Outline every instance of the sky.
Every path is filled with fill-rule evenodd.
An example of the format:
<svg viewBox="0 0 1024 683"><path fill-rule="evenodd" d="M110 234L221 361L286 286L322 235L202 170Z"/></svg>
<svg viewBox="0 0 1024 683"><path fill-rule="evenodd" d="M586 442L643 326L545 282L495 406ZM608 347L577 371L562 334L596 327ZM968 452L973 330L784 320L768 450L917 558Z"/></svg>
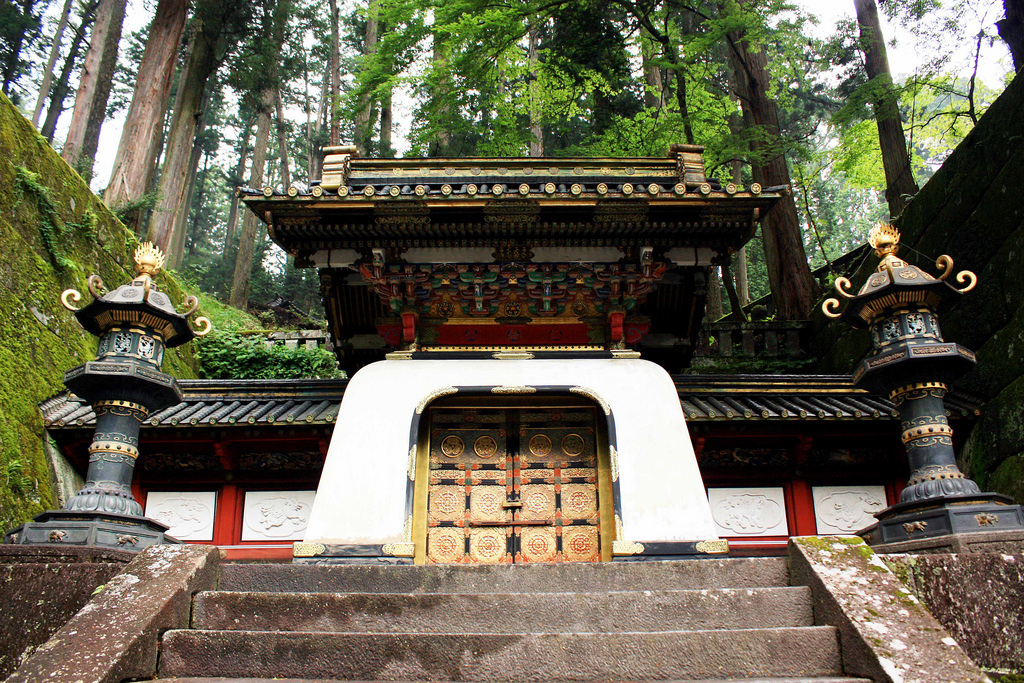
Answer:
<svg viewBox="0 0 1024 683"><path fill-rule="evenodd" d="M974 55L974 41L966 41L953 45L920 44L918 38L898 23L890 22L881 12L882 30L887 39L890 68L896 81L909 77L940 49L948 52L946 62L970 73ZM813 30L813 36L823 38L834 33L837 22L854 18L853 0L794 0L794 4L818 18L819 23ZM105 187L109 179L126 112L121 110L115 118L108 120L102 128L92 187L96 192ZM1009 53L1003 42L997 39L984 46L979 63L979 76L981 81L995 88L1004 81L1011 68ZM965 30L976 35L978 25L985 25L991 35L996 35L994 22L1003 16L1001 0L968 0L969 4L977 9L968 14L970 21ZM396 124L394 145L400 154L409 148L404 136L408 133L411 115L414 105L407 90L397 92L394 103ZM151 19L152 8L147 9L143 0L129 0L124 35L144 27ZM70 112L66 112L62 117L55 139L61 141L66 134L66 127L70 119Z"/></svg>

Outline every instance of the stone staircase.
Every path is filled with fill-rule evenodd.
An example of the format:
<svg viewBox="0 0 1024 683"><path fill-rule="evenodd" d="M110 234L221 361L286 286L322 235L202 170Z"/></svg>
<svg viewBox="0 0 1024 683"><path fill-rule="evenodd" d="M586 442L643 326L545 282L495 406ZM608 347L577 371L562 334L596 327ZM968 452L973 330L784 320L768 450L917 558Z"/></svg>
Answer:
<svg viewBox="0 0 1024 683"><path fill-rule="evenodd" d="M844 677L836 628L813 625L811 589L791 586L785 558L761 558L630 563L495 566L397 566L225 565L219 590L195 595L190 629L166 631L161 644L159 679L178 683L246 679L458 681L566 681L667 680L867 682Z"/></svg>

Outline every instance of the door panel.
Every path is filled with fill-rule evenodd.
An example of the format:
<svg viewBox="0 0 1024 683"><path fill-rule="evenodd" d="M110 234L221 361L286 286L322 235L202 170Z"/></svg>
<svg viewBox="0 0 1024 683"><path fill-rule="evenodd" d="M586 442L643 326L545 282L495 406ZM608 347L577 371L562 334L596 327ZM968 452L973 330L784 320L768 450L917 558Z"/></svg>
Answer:
<svg viewBox="0 0 1024 683"><path fill-rule="evenodd" d="M427 561L434 563L477 563L599 561L601 546L598 489L596 411L588 407L524 409L438 408L431 410L429 489L427 495Z"/></svg>

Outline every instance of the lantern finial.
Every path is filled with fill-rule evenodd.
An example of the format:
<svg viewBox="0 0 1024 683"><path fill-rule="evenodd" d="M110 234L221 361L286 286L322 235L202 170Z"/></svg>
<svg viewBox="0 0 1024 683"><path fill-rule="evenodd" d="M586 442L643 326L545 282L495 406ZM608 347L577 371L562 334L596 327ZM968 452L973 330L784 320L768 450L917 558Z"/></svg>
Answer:
<svg viewBox="0 0 1024 683"><path fill-rule="evenodd" d="M877 256L884 259L887 256L896 254L899 250L900 233L895 227L888 223L880 222L870 230L868 238L869 242L874 249Z"/></svg>
<svg viewBox="0 0 1024 683"><path fill-rule="evenodd" d="M166 260L162 251L151 242L146 242L139 245L134 252L134 260L136 264L136 272L140 275L154 276L164 265Z"/></svg>

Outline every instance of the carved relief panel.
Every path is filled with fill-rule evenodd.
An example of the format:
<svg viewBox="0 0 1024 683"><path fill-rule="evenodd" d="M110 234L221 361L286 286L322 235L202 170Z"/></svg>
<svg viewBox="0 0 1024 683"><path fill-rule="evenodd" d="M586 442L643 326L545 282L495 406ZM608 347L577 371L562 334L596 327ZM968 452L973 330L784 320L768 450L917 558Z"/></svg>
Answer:
<svg viewBox="0 0 1024 683"><path fill-rule="evenodd" d="M885 486L818 486L812 488L817 534L853 534L870 525L876 521L873 515L886 507Z"/></svg>
<svg viewBox="0 0 1024 683"><path fill-rule="evenodd" d="M708 488L708 496L714 521L721 536L788 536L784 491L782 487L764 487L762 488Z"/></svg>
<svg viewBox="0 0 1024 683"><path fill-rule="evenodd" d="M600 559L600 542L597 470L596 416L594 409L577 407L533 409L433 409L429 446L430 482L427 503L427 561L434 563L482 563L596 561Z"/></svg>
<svg viewBox="0 0 1024 683"><path fill-rule="evenodd" d="M151 491L147 494L145 516L171 527L166 533L179 540L198 541L212 541L217 493L213 491Z"/></svg>

